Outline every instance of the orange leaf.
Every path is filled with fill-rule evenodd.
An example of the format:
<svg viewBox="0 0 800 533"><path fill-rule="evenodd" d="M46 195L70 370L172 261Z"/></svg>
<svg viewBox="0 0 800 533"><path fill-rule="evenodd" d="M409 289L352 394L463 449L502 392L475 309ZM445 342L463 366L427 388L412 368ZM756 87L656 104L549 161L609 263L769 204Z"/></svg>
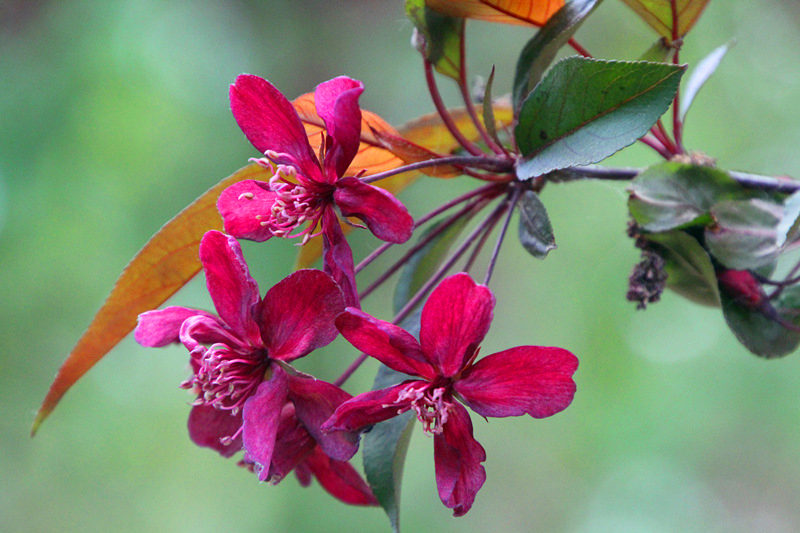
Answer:
<svg viewBox="0 0 800 533"><path fill-rule="evenodd" d="M670 0L622 0L662 36L669 40L673 40L673 18ZM677 38L683 38L697 21L709 0L677 0L678 25Z"/></svg>
<svg viewBox="0 0 800 533"><path fill-rule="evenodd" d="M435 10L451 16L512 24L533 25L540 26L546 23L549 18L564 5L564 0L426 0L426 5Z"/></svg>
<svg viewBox="0 0 800 533"><path fill-rule="evenodd" d="M216 201L223 189L236 182L247 179L268 180L271 176L268 170L256 164L250 164L215 185L163 226L134 257L121 274L107 299L59 370L36 416L32 429L32 436L67 390L134 328L139 314L158 307L200 271L201 265L198 255L199 242L206 231L213 229L222 229L222 223L216 208Z"/></svg>

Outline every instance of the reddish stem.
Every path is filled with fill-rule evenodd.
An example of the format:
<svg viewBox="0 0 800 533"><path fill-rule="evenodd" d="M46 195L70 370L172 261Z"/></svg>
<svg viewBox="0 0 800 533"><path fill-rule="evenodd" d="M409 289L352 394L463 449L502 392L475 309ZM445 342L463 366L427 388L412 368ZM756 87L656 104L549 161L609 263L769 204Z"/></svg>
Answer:
<svg viewBox="0 0 800 533"><path fill-rule="evenodd" d="M506 200L508 207L508 212L494 248L486 273L483 284L488 286L492 276L499 254L500 249L504 240L513 213L521 194L521 186L516 186L510 198Z"/></svg>
<svg viewBox="0 0 800 533"><path fill-rule="evenodd" d="M435 107L443 122L448 130L459 144L467 151L476 156L480 156L484 155L482 151L475 146L475 145L465 138L454 122L442 100L436 84L432 64L426 60L424 62L425 78Z"/></svg>

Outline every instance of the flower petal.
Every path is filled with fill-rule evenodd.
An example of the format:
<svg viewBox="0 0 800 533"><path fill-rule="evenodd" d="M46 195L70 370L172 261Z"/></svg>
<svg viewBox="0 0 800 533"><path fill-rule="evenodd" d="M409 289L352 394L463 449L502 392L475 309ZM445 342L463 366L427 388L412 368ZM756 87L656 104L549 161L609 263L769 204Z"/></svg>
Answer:
<svg viewBox="0 0 800 533"><path fill-rule="evenodd" d="M339 286L343 292L346 306L355 307L360 307L355 276L352 251L347 242L338 219L333 208L328 206L323 212L322 219L323 243L323 257L324 271L330 275Z"/></svg>
<svg viewBox="0 0 800 533"><path fill-rule="evenodd" d="M162 347L180 340L179 335L182 323L190 317L197 315L211 316L207 312L176 306L172 306L161 310L148 311L139 315L134 335L136 342L145 347Z"/></svg>
<svg viewBox="0 0 800 533"><path fill-rule="evenodd" d="M450 415L440 434L434 435L434 458L437 486L440 498L446 507L454 509L454 516L463 516L471 507L477 493L485 481L486 477L485 468L480 464L486 460L485 450L473 437L471 420L467 411L460 404L452 403Z"/></svg>
<svg viewBox="0 0 800 533"><path fill-rule="evenodd" d="M267 481L269 474L270 466L275 447L281 412L286 402L288 390L287 377L284 371L276 364L272 364L270 368L272 373L271 377L260 384L255 393L245 402L242 412L243 423L242 438L244 447L246 451L246 460L254 463L260 481Z"/></svg>
<svg viewBox="0 0 800 533"><path fill-rule="evenodd" d="M279 282L268 291L264 297L261 312L261 332L262 338L271 358L290 361L303 356L315 349L328 344L338 335L334 322L335 317L344 310L344 299L341 291L330 276L318 270L307 269L297 271Z"/></svg>
<svg viewBox="0 0 800 533"><path fill-rule="evenodd" d="M361 124L361 113L358 100L364 89L363 83L345 76L341 76L318 85L315 91L314 97L317 113L324 120L328 134L333 140L325 156L324 166L327 176L342 177L358 151L360 142Z"/></svg>
<svg viewBox="0 0 800 533"><path fill-rule="evenodd" d="M321 173L317 159L311 148L303 125L289 100L269 82L257 76L244 74L237 77L229 92L231 107L235 120L248 139L260 153L271 151L290 156L288 160L281 161L293 164L306 176L319 179Z"/></svg>
<svg viewBox="0 0 800 533"><path fill-rule="evenodd" d="M436 376L436 371L427 361L417 340L409 333L403 329L391 323L375 318L360 310L353 308L347 308L336 320L336 326L345 338L355 347L365 353L377 359L389 367L402 373L419 376L432 381Z"/></svg>
<svg viewBox="0 0 800 533"><path fill-rule="evenodd" d="M200 245L200 258L205 272L207 288L220 318L242 339L260 344L260 333L255 317L260 300L259 289L255 280L251 277L237 240L220 232L211 230L205 234Z"/></svg>
<svg viewBox="0 0 800 533"><path fill-rule="evenodd" d="M260 224L270 216L276 194L271 191L268 183L254 180L244 180L227 187L220 195L217 202L217 208L223 220L224 228L226 232L235 237L261 242L268 240L273 235L267 226Z"/></svg>
<svg viewBox="0 0 800 533"><path fill-rule="evenodd" d="M193 442L199 446L212 448L225 457L230 457L242 449L242 439L240 433L230 444L224 445L221 439L234 436L242 426L242 415L232 415L230 411L217 409L209 405L201 404L193 407L189 415L188 424L189 435Z"/></svg>
<svg viewBox="0 0 800 533"><path fill-rule="evenodd" d="M388 388L364 393L356 396L340 405L329 419L322 426L323 431L339 430L350 431L356 431L379 422L389 419L408 410L411 405L409 399L398 403L398 397L403 393L418 387L425 387L428 383L416 380L410 380Z"/></svg>
<svg viewBox="0 0 800 533"><path fill-rule="evenodd" d="M344 215L356 217L363 220L372 233L380 239L388 242L399 243L405 242L411 237L414 227L414 222L406 207L387 191L363 182L356 178L348 177L337 180L334 195L334 201Z"/></svg>
<svg viewBox="0 0 800 533"><path fill-rule="evenodd" d="M522 415L526 413L536 418L548 417L566 408L572 401L576 388L572 376L578 365L578 359L567 350L553 347L522 346L503 351L483 358L465 372L462 378L454 384L454 388L474 411L483 416L501 417Z"/></svg>
<svg viewBox="0 0 800 533"><path fill-rule="evenodd" d="M180 340L190 353L193 353L196 348L201 345L209 345L218 343L222 343L232 349L240 351L247 351L251 349L249 345L245 343L241 340L223 324L219 318L215 316L195 315L186 319L181 326L179 336Z"/></svg>
<svg viewBox="0 0 800 533"><path fill-rule="evenodd" d="M333 413L338 406L351 398L349 394L338 387L329 383L311 377L295 376L288 376L289 390L289 399L294 404L296 416L326 454L336 460L345 461L350 459L358 449L359 434L353 432L341 431L323 432L320 427Z"/></svg>
<svg viewBox="0 0 800 533"><path fill-rule="evenodd" d="M327 492L341 501L351 505L377 505L377 501L369 487L359 474L348 462L336 461L325 455L319 447L306 460L307 466Z"/></svg>
<svg viewBox="0 0 800 533"><path fill-rule="evenodd" d="M286 475L302 463L314 450L317 446L314 440L295 415L295 408L291 402L287 402L282 408L278 431L269 470L269 479L271 483L275 484L282 480Z"/></svg>
<svg viewBox="0 0 800 533"><path fill-rule="evenodd" d="M471 358L488 331L492 319L495 298L487 287L475 283L467 273L459 273L445 279L434 289L424 306L421 317L420 343L424 352L434 366L438 368L443 376L451 377L458 373Z"/></svg>

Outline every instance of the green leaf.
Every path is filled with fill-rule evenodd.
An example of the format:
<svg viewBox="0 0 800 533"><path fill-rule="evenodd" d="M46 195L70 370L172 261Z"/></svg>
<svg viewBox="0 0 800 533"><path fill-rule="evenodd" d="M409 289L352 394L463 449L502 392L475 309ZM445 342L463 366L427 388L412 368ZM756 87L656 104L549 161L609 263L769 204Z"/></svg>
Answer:
<svg viewBox="0 0 800 533"><path fill-rule="evenodd" d="M456 80L460 78L462 63L462 42L464 35L464 19L447 16L426 7L424 0L406 0L406 13L425 40L424 47L425 57L440 73Z"/></svg>
<svg viewBox="0 0 800 533"><path fill-rule="evenodd" d="M709 0L676 0L678 28L673 32L672 0L622 0L662 36L667 39L673 39L673 33L679 38L684 37L697 21Z"/></svg>
<svg viewBox="0 0 800 533"><path fill-rule="evenodd" d="M705 223L710 220L698 219L707 215L711 206L721 201L742 196L745 192L743 188L725 172L714 168L670 162L656 165L645 170L632 181L628 189L630 194L628 205L631 214L639 226L650 232L659 232L688 225L692 223Z"/></svg>
<svg viewBox="0 0 800 533"><path fill-rule="evenodd" d="M665 270L668 276L666 282L668 288L695 303L716 307L720 305L720 299L715 272L709 255L698 242L695 238L680 230L646 235L647 240L653 243L657 251L665 261Z"/></svg>
<svg viewBox="0 0 800 533"><path fill-rule="evenodd" d="M413 430L415 417L412 410L375 425L364 435L361 445L365 475L374 495L387 514L394 532L399 533L399 512L403 469L409 442ZM411 377L382 365L376 375L372 390L380 390L397 384ZM413 335L419 336L421 311L416 311L400 325Z"/></svg>
<svg viewBox="0 0 800 533"><path fill-rule="evenodd" d="M498 137L496 127L496 123L493 106L493 101L492 90L495 72L494 65L486 83L482 105L483 115L483 123L489 136L499 145L503 145Z"/></svg>
<svg viewBox="0 0 800 533"><path fill-rule="evenodd" d="M740 342L751 352L761 357L772 358L784 356L794 351L800 343L800 333L788 329L780 324L776 318L791 322L793 314L789 310L788 304L797 303L799 299L795 293L798 286L789 288L784 301L787 306L784 310L772 309L776 317L768 317L760 309L753 309L743 305L721 291L721 299L723 314L727 324Z"/></svg>
<svg viewBox="0 0 800 533"><path fill-rule="evenodd" d="M675 49L668 44L664 38L660 38L638 59L644 61L664 63L671 61L671 59L674 53Z"/></svg>
<svg viewBox="0 0 800 533"><path fill-rule="evenodd" d="M516 110L525 98L541 79L543 74L553 61L558 51L569 41L581 24L599 4L601 0L575 0L561 7L524 47L517 63L513 88L513 102Z"/></svg>
<svg viewBox="0 0 800 533"><path fill-rule="evenodd" d="M778 227L779 234L783 239L783 244L788 245L800 239L800 190L784 200L784 217Z"/></svg>
<svg viewBox="0 0 800 533"><path fill-rule="evenodd" d="M785 236L779 234L778 227L784 217L783 205L760 199L722 201L712 206L710 210L714 223L705 229L705 240L708 250L717 260L728 268L739 270L753 269L773 263L781 252Z"/></svg>
<svg viewBox="0 0 800 533"><path fill-rule="evenodd" d="M684 70L683 66L643 62L626 62L597 60L578 57L570 57L556 63L523 103L514 135L524 158L517 163L517 177L527 179L558 169L598 162L632 143L645 134L670 105Z"/></svg>
<svg viewBox="0 0 800 533"><path fill-rule="evenodd" d="M523 246L530 254L539 259L544 259L550 251L556 248L554 235L551 223L544 205L539 198L538 194L532 191L526 190L522 194L518 203L520 215L518 233L519 239Z"/></svg>
<svg viewBox="0 0 800 533"><path fill-rule="evenodd" d="M680 110L680 117L685 121L686 116L696 96L700 90L717 69L720 63L730 48L730 43L718 47L702 60L697 65L693 70L685 89L681 97Z"/></svg>
<svg viewBox="0 0 800 533"><path fill-rule="evenodd" d="M415 419L411 410L403 414L377 424L363 436L361 447L366 478L376 498L387 514L394 532L399 532L399 509L403 469L409 442L413 429ZM382 365L375 378L373 390L383 389L403 381L407 376Z"/></svg>

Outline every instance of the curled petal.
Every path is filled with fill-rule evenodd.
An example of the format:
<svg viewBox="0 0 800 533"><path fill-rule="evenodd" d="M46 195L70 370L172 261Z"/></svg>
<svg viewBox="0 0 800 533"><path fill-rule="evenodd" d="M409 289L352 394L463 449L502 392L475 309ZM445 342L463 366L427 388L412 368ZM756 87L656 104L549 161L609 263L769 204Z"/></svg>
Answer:
<svg viewBox="0 0 800 533"><path fill-rule="evenodd" d="M332 143L326 154L324 164L327 176L342 177L358 151L360 142L361 124L361 113L358 100L364 89L363 84L359 81L344 76L340 76L318 85L315 91L314 98L318 115L324 120L328 134L332 139Z"/></svg>
<svg viewBox="0 0 800 533"><path fill-rule="evenodd" d="M260 301L259 289L255 280L251 277L239 244L236 239L213 229L205 234L200 245L200 259L203 265L208 290L220 318L241 338L256 343L260 343L260 333L255 317Z"/></svg>
<svg viewBox="0 0 800 533"><path fill-rule="evenodd" d="M424 306L421 317L420 341L423 349L434 366L438 368L443 376L450 377L458 373L471 358L488 331L492 319L495 298L487 287L475 283L467 273L459 273L445 279L434 289Z"/></svg>
<svg viewBox="0 0 800 533"><path fill-rule="evenodd" d="M336 338L338 333L334 323L336 316L344 310L344 299L341 291L330 276L318 270L307 269L297 271L282 280L268 291L264 297L261 312L261 332L262 338L271 358L289 361L305 355L317 348L326 345Z"/></svg>
<svg viewBox="0 0 800 533"><path fill-rule="evenodd" d="M406 242L412 235L414 227L414 222L406 207L387 191L362 182L358 178L348 177L337 180L334 201L344 215L356 217L362 220L376 237L387 242L400 243Z"/></svg>
<svg viewBox="0 0 800 533"><path fill-rule="evenodd" d="M286 374L278 365L274 364L270 366L272 374L270 378L261 383L255 393L245 402L242 412L242 439L246 454L245 459L255 464L255 468L260 481L266 481L269 476L270 466L275 447L281 412L287 400L288 387Z"/></svg>
<svg viewBox="0 0 800 533"><path fill-rule="evenodd" d="M352 251L347 242L338 219L332 207L326 207L322 217L323 241L323 253L324 271L329 274L340 287L344 295L346 306L360 307L355 276Z"/></svg>
<svg viewBox="0 0 800 533"><path fill-rule="evenodd" d="M376 505L377 501L369 487L356 470L347 462L333 460L318 448L306 459L306 465L327 492L341 501L351 505Z"/></svg>
<svg viewBox="0 0 800 533"><path fill-rule="evenodd" d="M197 315L212 316L206 312L177 306L173 306L160 310L149 311L139 315L134 335L136 342L145 347L162 347L175 342L179 342L179 335L182 323L190 317Z"/></svg>
<svg viewBox="0 0 800 533"><path fill-rule="evenodd" d="M340 431L322 432L321 426L344 401L351 399L350 395L335 385L311 377L293 376L288 376L289 398L294 405L296 415L306 429L327 455L336 460L345 461L351 458L358 449L358 434L354 432Z"/></svg>
<svg viewBox="0 0 800 533"><path fill-rule="evenodd" d="M455 383L454 388L474 411L483 416L501 417L522 415L526 413L536 418L548 417L566 408L572 401L576 388L572 376L578 365L578 359L567 350L551 347L523 346L503 351L483 358L465 372L461 379Z"/></svg>
<svg viewBox="0 0 800 533"><path fill-rule="evenodd" d="M256 149L263 154L268 150L289 156L284 162L293 164L305 175L312 178L318 178L321 174L317 159L310 146L303 126L294 108L285 96L266 80L254 75L243 74L237 77L229 92L231 107L236 122Z"/></svg>
<svg viewBox="0 0 800 533"><path fill-rule="evenodd" d="M183 322L180 329L179 338L186 348L191 352L200 345L209 345L217 343L221 343L233 349L240 351L249 351L250 347L244 343L235 335L215 316L196 315L190 317Z"/></svg>
<svg viewBox="0 0 800 533"><path fill-rule="evenodd" d="M463 516L471 507L477 493L485 481L486 477L485 468L480 464L486 460L485 450L473 437L471 420L467 411L459 404L453 402L449 418L441 433L434 436L434 458L437 486L440 498L446 507L453 509L454 516Z"/></svg>
<svg viewBox="0 0 800 533"><path fill-rule="evenodd" d="M268 183L254 180L246 180L236 183L223 190L217 202L217 208L223 220L224 228L226 232L235 237L261 242L265 241L273 236L267 225L261 223L268 220L276 195L270 189Z"/></svg>
<svg viewBox="0 0 800 533"><path fill-rule="evenodd" d="M225 457L230 457L243 448L241 434L237 434L242 425L242 415L232 415L230 411L217 409L209 405L201 404L193 407L189 415L188 424L189 435L193 442L199 446L212 448ZM226 441L235 434L236 438L229 442Z"/></svg>
<svg viewBox="0 0 800 533"><path fill-rule="evenodd" d="M428 385L426 382L410 380L388 388L364 393L357 396L339 406L328 421L322 425L323 431L341 430L348 431L355 431L388 419L403 413L411 407L410 399L398 403L398 396L414 396L403 393L416 387Z"/></svg>
<svg viewBox="0 0 800 533"><path fill-rule="evenodd" d="M419 376L432 381L436 375L434 368L428 363L417 340L410 333L395 325L385 321L377 319L355 308L348 308L336 320L336 326L345 338L355 347L365 353L377 359L389 367L402 373Z"/></svg>

